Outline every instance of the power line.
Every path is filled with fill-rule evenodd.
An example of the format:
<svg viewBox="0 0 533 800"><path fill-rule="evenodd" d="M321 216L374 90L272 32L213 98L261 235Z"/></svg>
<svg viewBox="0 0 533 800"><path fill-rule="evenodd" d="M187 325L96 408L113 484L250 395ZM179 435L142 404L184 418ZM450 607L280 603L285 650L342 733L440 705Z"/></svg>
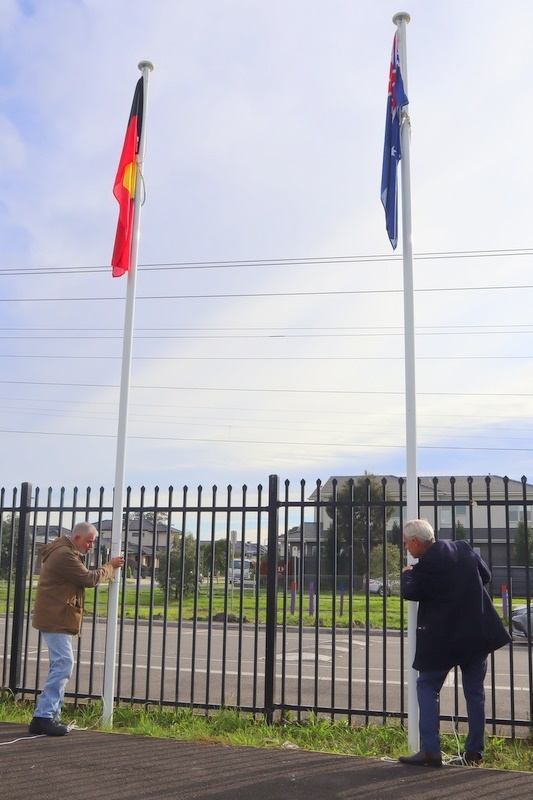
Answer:
<svg viewBox="0 0 533 800"><path fill-rule="evenodd" d="M223 406L219 404L215 406L151 403L143 403L137 402L131 404L130 409L147 408L153 411L157 409L187 410L204 411L226 411L297 414L299 418L304 414L326 414L331 415L331 408L324 411L300 408L296 409L280 408L276 409L259 407ZM436 413L421 412L418 416L422 419L436 418L440 420L445 419L464 419L470 416L466 414ZM382 416L382 412L358 410L354 411L341 409L334 412L336 417L343 416L359 417L364 416ZM481 414L475 413L476 422L482 419L497 422L501 420L516 419L515 415L495 415ZM0 401L38 403L41 408L42 398L14 397L0 397ZM116 417L116 403L108 401L99 401L91 399L90 406L111 406ZM53 398L54 403L68 405L78 402L75 400L65 400L61 398ZM387 417L400 417L403 424L404 412L387 411ZM523 430L527 432L529 429L501 429L497 430ZM434 424L426 427L435 428Z"/></svg>
<svg viewBox="0 0 533 800"><path fill-rule="evenodd" d="M398 255L384 254L364 255L353 255L314 257L232 260L190 261L159 262L139 264L140 269L150 271L165 270L236 269L255 267L303 266L360 263L364 264L377 263L400 262L402 257ZM510 248L500 249L453 251L442 251L413 254L414 260L437 260L446 259L520 257L533 255L533 248ZM47 275L70 273L70 274L110 272L110 265L91 265L45 266L35 267L13 267L0 269L0 276Z"/></svg>
<svg viewBox="0 0 533 800"><path fill-rule="evenodd" d="M351 362L404 361L404 356L297 356L260 356L254 355L244 356L132 356L133 361L191 361L195 362L208 361L252 361L256 362L273 361L320 362L346 361ZM0 353L0 358L13 359L61 360L72 359L77 361L86 360L121 360L122 357L98 353L94 355L64 354L10 354ZM417 356L417 361L435 361L516 360L533 360L533 354L506 356L504 355L432 356Z"/></svg>
<svg viewBox="0 0 533 800"><path fill-rule="evenodd" d="M131 435L127 438L138 440L160 441L199 442L213 444L227 444L236 445L243 444L277 446L318 447L362 449L406 449L404 444L380 444L345 442L301 442L243 439L220 439L204 437L144 436ZM533 447L522 447L460 446L426 445L419 445L417 449L428 450L462 451L467 450L501 452L533 452ZM19 431L11 429L0 430L0 434L15 434L71 437L116 439L116 435L97 432L83 433L40 431Z"/></svg>
<svg viewBox="0 0 533 800"><path fill-rule="evenodd" d="M230 417L209 417L165 415L159 414L157 416L132 412L130 419L132 423L143 423L179 426L213 427L242 430L247 428L255 429L260 426L267 426L267 430L291 430L300 433L320 428L328 430L332 433L347 431L358 432L357 426L348 421L334 422L330 419L324 420L295 420ZM532 435L532 428L497 428L488 434L483 426L446 426L440 425L417 425L419 431L431 431L434 436L449 436L450 432L462 438L487 440L493 438L500 438L500 434L517 433ZM41 407L37 409L29 408L22 409L18 406L5 406L0 406L0 411L13 411L24 416L43 416L54 417L65 414L62 409L45 408ZM96 410L91 413L83 413L75 411L68 411L69 419L97 420L115 422L117 413L113 410L103 411ZM371 430L378 434L388 435L391 429L401 428L399 420L386 427L381 423L365 423L360 432L365 433ZM483 432L482 436L472 435L473 431ZM511 437L511 439L523 439L520 437ZM462 434L467 431L469 435ZM291 428L282 427L287 425Z"/></svg>
<svg viewBox="0 0 533 800"><path fill-rule="evenodd" d="M389 396L404 396L404 392L399 390L360 390L284 388L226 387L174 386L138 385L131 385L132 389L156 391L181 391L255 393L338 395ZM464 392L444 391L424 392L417 392L418 396L457 397L533 397L533 392ZM40 381L6 380L0 379L0 384L15 385L27 385L65 387L90 388L119 389L117 384L80 383L66 382Z"/></svg>
<svg viewBox="0 0 533 800"><path fill-rule="evenodd" d="M207 294L171 295L145 295L137 296L136 301L171 300L218 299L300 297L319 297L354 296L402 294L404 289L377 289L339 290L288 292L240 292ZM519 284L517 285L445 287L417 288L413 291L421 294L430 293L451 292L456 293L465 292L508 291L532 289L533 285L527 284ZM6 298L0 298L0 303L9 303L20 302L31 303L54 302L86 302L123 301L122 296L64 297Z"/></svg>
<svg viewBox="0 0 533 800"><path fill-rule="evenodd" d="M166 328L141 327L136 328L136 332L147 332L162 331L166 333L179 331L206 332L233 331L231 332L252 331L270 332L277 331L353 331L358 333L365 331L403 331L403 327L399 325L327 326L315 325L311 326L285 326L267 327L251 326L189 327ZM512 329L503 331L513 333L517 329L528 328L527 332L533 332L533 325L525 322L520 324L453 324L423 325L415 327L418 333L440 331L444 334L455 332L459 335L473 329L490 329L490 332L498 332L502 329ZM83 334L87 331L95 330L100 333L104 331L122 333L123 329L118 327L108 328L100 326L96 328L85 327L81 333L78 328L68 327L55 328L50 326L42 327L29 327L0 326L0 331L26 331L38 333L47 332L56 332L62 334L69 331L76 331L77 335L68 338L83 338ZM93 338L111 338L106 336L97 336Z"/></svg>
<svg viewBox="0 0 533 800"><path fill-rule="evenodd" d="M134 334L136 342L147 341L218 340L292 339L367 338L397 338L402 337L403 333L392 328L388 332L385 327L382 332L371 332L362 328L356 332L334 333L317 332L313 333L234 334L228 335L217 333L205 335L194 334L182 335L161 335L151 336L139 335L139 330ZM64 341L122 341L122 335L110 336L93 335L85 331L76 335L38 335L34 336L20 335L12 336L0 334L0 340L11 341L59 340ZM514 336L529 335L533 334L533 330L477 330L455 331L438 330L436 325L434 331L416 331L417 337L488 336L500 336L507 335ZM15 331L20 329L11 329Z"/></svg>

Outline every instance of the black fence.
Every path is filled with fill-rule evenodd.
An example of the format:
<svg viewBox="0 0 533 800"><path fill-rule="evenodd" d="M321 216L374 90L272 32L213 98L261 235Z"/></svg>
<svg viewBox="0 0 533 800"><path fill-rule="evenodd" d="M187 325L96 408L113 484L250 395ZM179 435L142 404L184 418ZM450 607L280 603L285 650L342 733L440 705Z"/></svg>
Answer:
<svg viewBox="0 0 533 800"><path fill-rule="evenodd" d="M302 481L295 489L271 475L267 488L218 489L174 492L127 492L123 521L123 545L127 566L121 571L116 668L116 698L123 702L203 709L234 707L272 719L289 711L300 717L312 713L359 723L407 717L406 608L398 596L398 578L403 556L400 534L405 506L403 479L340 479L308 486ZM493 570L492 595L513 636L513 643L491 656L487 690L488 723L493 733L527 735L533 718L533 667L531 647L531 517L533 489L525 480L486 478L419 479L419 514L432 522L438 537L466 538ZM1 686L26 699L38 695L47 666L39 634L31 627L31 614L43 546L84 519L94 523L100 534L89 567L97 567L109 557L112 503L103 490L54 494L23 484L20 490L0 493L0 648L3 656ZM86 615L77 647L76 669L66 696L75 703L101 697L106 656L107 586L86 592ZM442 723L466 720L464 701L453 672L441 695ZM520 625L513 626L514 613L519 608Z"/></svg>

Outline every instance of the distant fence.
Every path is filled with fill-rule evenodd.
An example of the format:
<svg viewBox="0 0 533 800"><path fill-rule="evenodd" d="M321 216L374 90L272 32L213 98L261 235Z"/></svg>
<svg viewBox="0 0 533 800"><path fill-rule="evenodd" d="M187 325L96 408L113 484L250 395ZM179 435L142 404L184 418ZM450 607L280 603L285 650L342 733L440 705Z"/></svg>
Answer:
<svg viewBox="0 0 533 800"><path fill-rule="evenodd" d="M405 609L397 591L404 506L404 482L400 479L334 481L309 487L302 481L295 488L271 475L266 489L189 490L147 493L128 490L123 521L123 544L128 566L121 572L116 697L123 702L203 709L234 707L272 719L289 711L299 716L313 713L360 722L407 718ZM47 666L40 636L31 626L31 614L43 546L87 518L101 533L89 567L97 567L109 556L112 502L103 491L43 492L25 483L19 489L0 491L0 647L3 655L1 686L18 696L33 697L39 692ZM488 478L419 481L419 514L432 522L438 536L467 539L493 569L492 593L512 633L511 610L519 604L531 608L530 520L533 488L525 481ZM492 731L524 735L530 731L533 714L533 662L528 639L515 637L513 644L490 657L487 714ZM76 668L66 696L75 702L102 697L107 589L102 586L87 594L88 610L77 646ZM441 722L466 721L465 704L456 682L441 698ZM238 564L243 557L254 563L253 570L241 577Z"/></svg>

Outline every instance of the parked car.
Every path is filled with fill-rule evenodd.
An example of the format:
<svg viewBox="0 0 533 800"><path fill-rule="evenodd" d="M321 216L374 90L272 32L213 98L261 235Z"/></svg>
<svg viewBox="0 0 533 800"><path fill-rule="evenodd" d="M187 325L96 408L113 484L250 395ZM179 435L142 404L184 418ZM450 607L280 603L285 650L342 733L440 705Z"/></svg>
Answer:
<svg viewBox="0 0 533 800"><path fill-rule="evenodd" d="M378 594L379 596L383 596L385 592L385 586L382 578L370 578L368 583L369 593L374 594ZM393 594L398 595L400 588L400 583L397 578L390 576L387 580L387 595L389 596Z"/></svg>
<svg viewBox="0 0 533 800"><path fill-rule="evenodd" d="M228 576L229 582L238 585L241 583L241 578L244 582L254 580L255 566L253 561L245 558L244 560L238 558L234 560Z"/></svg>
<svg viewBox="0 0 533 800"><path fill-rule="evenodd" d="M520 606L513 610L511 618L512 628L513 634L518 637L528 638L528 614L529 616L529 640L533 640L533 605Z"/></svg>

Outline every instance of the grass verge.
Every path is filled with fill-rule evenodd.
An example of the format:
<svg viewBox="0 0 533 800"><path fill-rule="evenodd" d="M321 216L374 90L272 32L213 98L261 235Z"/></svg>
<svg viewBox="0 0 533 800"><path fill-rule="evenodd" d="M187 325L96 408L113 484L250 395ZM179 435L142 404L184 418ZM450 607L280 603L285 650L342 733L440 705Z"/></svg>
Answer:
<svg viewBox="0 0 533 800"><path fill-rule="evenodd" d="M406 732L399 723L391 721L384 725L354 726L345 721L332 722L328 719L312 716L300 722L290 716L269 725L261 718L226 709L207 715L185 709L172 710L163 708L133 708L128 705L119 705L114 711L112 732L132 735L239 746L278 748L298 748L318 752L355 755L366 757L389 757L394 759L409 752ZM488 737L483 767L497 769L533 772L533 739L510 740L498 737ZM77 707L66 706L64 718L82 728L105 730L101 724L102 706L100 701ZM16 701L7 692L0 696L0 721L28 724L33 714L33 703ZM452 735L442 735L442 751L451 756L464 749L464 737L460 736L458 740Z"/></svg>
<svg viewBox="0 0 533 800"><path fill-rule="evenodd" d="M211 592L209 585L199 586L197 592L183 598L183 602L165 596L165 592L156 586L137 589L133 581L128 581L125 588L120 587L119 604L119 615L126 619L159 620L167 622L184 621L207 621L215 615L226 611L249 623L265 624L266 618L266 591L261 586L258 598L254 590L215 584ZM349 594L322 592L314 601L314 615L310 616L310 599L308 593L296 598L294 614L291 614L291 595L279 590L277 602L277 625L313 627L317 624L317 611L319 627L348 629L351 625L356 628L401 630L403 617L402 602L398 596L382 597L375 595L354 594L350 600ZM93 589L87 589L85 596L85 611L88 616L95 613L98 618L107 617L108 585L103 585ZM0 614L7 612L7 584L0 582ZM502 616L502 600L495 597L495 606ZM13 610L13 593L11 593L9 608ZM523 603L520 599L515 599L515 606Z"/></svg>

